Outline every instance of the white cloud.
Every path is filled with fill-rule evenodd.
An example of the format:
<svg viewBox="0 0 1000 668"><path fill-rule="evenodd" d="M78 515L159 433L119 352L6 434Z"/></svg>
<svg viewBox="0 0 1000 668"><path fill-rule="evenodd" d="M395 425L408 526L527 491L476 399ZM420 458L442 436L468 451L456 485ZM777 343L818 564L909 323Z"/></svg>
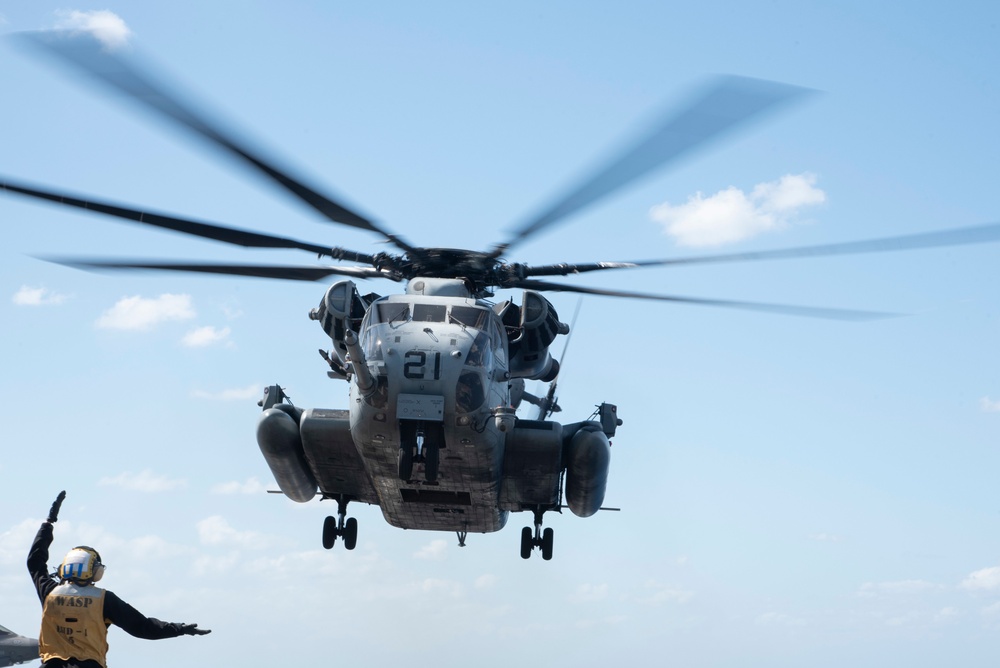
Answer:
<svg viewBox="0 0 1000 668"><path fill-rule="evenodd" d="M978 570L972 573L961 583L961 587L972 590L1000 590L1000 566L995 566Z"/></svg>
<svg viewBox="0 0 1000 668"><path fill-rule="evenodd" d="M109 50L126 47L133 34L122 18L108 10L97 10L84 12L75 10L57 10L55 13L57 18L56 27L58 29L89 33L104 45Z"/></svg>
<svg viewBox="0 0 1000 668"><path fill-rule="evenodd" d="M484 574L476 579L474 583L474 588L481 590L492 589L498 583L498 577L493 574Z"/></svg>
<svg viewBox="0 0 1000 668"><path fill-rule="evenodd" d="M599 602L604 600L608 597L609 586L605 583L595 585L586 583L579 586L574 594L570 597L570 601L575 603L590 602Z"/></svg>
<svg viewBox="0 0 1000 668"><path fill-rule="evenodd" d="M147 469L135 474L128 472L124 472L114 477L104 477L99 482L99 486L111 486L120 487L127 490L149 493L168 491L186 486L186 481L182 479L171 479L162 475L156 475L151 470Z"/></svg>
<svg viewBox="0 0 1000 668"><path fill-rule="evenodd" d="M263 386L256 383L242 388L233 388L214 393L202 390L196 390L192 391L191 396L198 399L229 401L236 400L247 400L262 397L263 390Z"/></svg>
<svg viewBox="0 0 1000 668"><path fill-rule="evenodd" d="M639 598L641 602L654 605L661 605L665 603L674 603L683 604L695 597L693 592L681 590L651 580L644 583L644 588L648 591Z"/></svg>
<svg viewBox="0 0 1000 668"><path fill-rule="evenodd" d="M414 554L414 558L433 560L439 560L444 559L448 543L443 539L436 539L424 546Z"/></svg>
<svg viewBox="0 0 1000 668"><path fill-rule="evenodd" d="M800 627L805 626L806 622L802 619L781 613L775 612L769 612L759 615L755 620L758 625Z"/></svg>
<svg viewBox="0 0 1000 668"><path fill-rule="evenodd" d="M44 287L31 287L24 284L12 298L12 302L17 305L33 306L46 305L55 305L60 304L66 300L67 296L53 292Z"/></svg>
<svg viewBox="0 0 1000 668"><path fill-rule="evenodd" d="M981 409L985 412L1000 412L1000 400L992 400L989 396L985 396L980 399L980 403Z"/></svg>
<svg viewBox="0 0 1000 668"><path fill-rule="evenodd" d="M162 322L184 320L194 318L196 314L193 308L190 295L164 294L154 299L137 296L123 298L97 320L96 326L100 328L124 330L147 330Z"/></svg>
<svg viewBox="0 0 1000 668"><path fill-rule="evenodd" d="M786 227L803 207L820 204L826 200L825 192L815 186L817 176L807 173L796 175L786 175L775 181L757 184L749 195L732 186L706 198L699 192L689 198L685 204L674 206L668 202L652 207L650 214L652 219L664 225L665 231L682 246L714 246L738 242L766 232Z"/></svg>
<svg viewBox="0 0 1000 668"><path fill-rule="evenodd" d="M226 495L241 494L247 495L265 493L267 488L253 476L245 482L232 481L218 484L212 487L211 492L214 494Z"/></svg>
<svg viewBox="0 0 1000 668"><path fill-rule="evenodd" d="M252 531L239 531L232 527L223 517L216 515L207 518L197 523L197 529L200 541L204 545L259 549L267 547L273 543L272 539L260 533Z"/></svg>
<svg viewBox="0 0 1000 668"><path fill-rule="evenodd" d="M864 583L859 590L859 595L863 597L871 597L879 595L901 595L919 593L938 588L938 586L928 582L920 580L904 580L902 581L895 581L875 583Z"/></svg>
<svg viewBox="0 0 1000 668"><path fill-rule="evenodd" d="M185 335L182 340L182 344L187 347L205 347L225 341L229 336L231 332L229 327L218 329L212 326L204 326L192 330Z"/></svg>
<svg viewBox="0 0 1000 668"><path fill-rule="evenodd" d="M839 535L822 532L816 534L812 534L808 537L811 539L820 542L841 542L844 540L842 536Z"/></svg>

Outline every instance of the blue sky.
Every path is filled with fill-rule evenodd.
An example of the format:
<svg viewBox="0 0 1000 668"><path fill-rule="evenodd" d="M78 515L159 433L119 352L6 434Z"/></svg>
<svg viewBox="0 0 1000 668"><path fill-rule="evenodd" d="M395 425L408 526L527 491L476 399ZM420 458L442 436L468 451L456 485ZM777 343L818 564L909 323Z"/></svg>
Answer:
<svg viewBox="0 0 1000 668"><path fill-rule="evenodd" d="M893 311L909 316L863 324L595 298L585 299L559 386L565 420L583 419L601 401L617 402L624 424L615 439L607 502L623 512L545 518L557 533L553 561L518 558L520 514L497 534L472 536L460 550L453 535L393 530L374 507L351 507L361 526L357 550L322 551L319 531L330 504L296 504L263 492L274 485L253 438L262 387L280 382L299 406L344 407L347 385L327 379L316 350L327 342L307 316L326 286L196 276L87 274L34 258L67 255L309 263L302 253L245 251L5 197L0 200L5 440L0 466L0 624L35 635L40 612L22 563L32 535L60 488L69 493L56 533L55 554L82 542L99 548L109 566L105 584L148 615L212 627L213 635L151 644L113 631L111 662L155 667L200 660L259 666L311 661L499 666L526 660L595 666L626 656L638 665L757 666L997 665L1000 624L1000 374L996 244L880 255L634 271L579 278L579 284L707 297ZM517 249L512 259L527 262L626 260L826 243L996 222L1000 105L1000 10L990 3L696 3L509 2L487 8L463 3L111 3L99 6L0 3L0 29L101 28L285 162L391 228L422 244L486 249L713 74L748 75L817 89L819 94L587 210ZM231 161L8 43L0 44L1 175L146 208L366 251L382 249L371 236L329 225ZM552 301L568 321L577 299L556 295Z"/></svg>

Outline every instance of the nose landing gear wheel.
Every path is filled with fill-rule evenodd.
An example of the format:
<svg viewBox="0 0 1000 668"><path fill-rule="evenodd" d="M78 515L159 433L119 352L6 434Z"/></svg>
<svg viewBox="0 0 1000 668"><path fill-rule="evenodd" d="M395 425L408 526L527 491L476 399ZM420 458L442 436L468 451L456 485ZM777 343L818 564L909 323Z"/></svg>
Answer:
<svg viewBox="0 0 1000 668"><path fill-rule="evenodd" d="M412 478L413 460L413 455L412 446L404 445L399 448L397 461L398 467L398 478L403 481L408 481Z"/></svg>

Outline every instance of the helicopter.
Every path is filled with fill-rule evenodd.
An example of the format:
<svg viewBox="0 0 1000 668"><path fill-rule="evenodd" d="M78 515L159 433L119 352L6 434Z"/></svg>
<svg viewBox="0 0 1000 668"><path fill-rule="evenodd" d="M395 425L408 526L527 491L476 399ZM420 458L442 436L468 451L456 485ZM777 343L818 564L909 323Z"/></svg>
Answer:
<svg viewBox="0 0 1000 668"><path fill-rule="evenodd" d="M399 528L454 532L463 546L469 533L490 533L504 528L512 512L532 512L533 522L521 531L520 556L527 560L537 548L545 561L553 557L554 531L543 525L544 514L569 509L575 516L590 517L603 509L611 460L611 439L623 423L614 404L603 401L588 419L566 424L550 419L559 409L554 396L560 365L550 350L557 338L571 332L544 293L558 292L692 304L841 320L868 320L891 316L887 313L678 296L586 287L547 280L551 277L688 264L755 261L914 249L1000 240L1000 224L859 241L761 251L646 260L527 265L505 259L518 246L600 200L737 129L810 96L811 90L787 84L732 76L715 78L685 104L661 117L648 132L514 230L509 237L483 250L418 246L313 187L203 115L137 65L86 34L49 31L14 35L17 42L87 75L129 101L171 121L276 183L332 223L369 232L395 250L367 253L129 207L91 197L79 197L0 176L0 191L242 247L296 249L343 264L317 265L217 264L163 261L56 259L59 263L87 270L162 270L316 282L337 276L308 316L324 331L330 347L320 350L329 377L349 383L348 409L297 408L279 384L265 388L257 430L258 445L282 494L300 504L320 498L337 502L337 514L324 520L321 543L329 550L340 540L349 551L357 546L358 521L347 514L350 502L378 505L388 523ZM357 280L376 280L405 284L404 292L384 295L359 290ZM525 381L551 383L545 398L525 390ZM522 401L537 405L535 420L517 417ZM521 299L494 299L500 290L522 290Z"/></svg>

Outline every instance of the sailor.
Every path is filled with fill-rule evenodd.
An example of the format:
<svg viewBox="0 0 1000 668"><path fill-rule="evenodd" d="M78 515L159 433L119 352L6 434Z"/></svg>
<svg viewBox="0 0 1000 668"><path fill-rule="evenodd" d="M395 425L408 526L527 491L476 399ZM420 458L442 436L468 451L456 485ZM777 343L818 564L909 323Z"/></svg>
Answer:
<svg viewBox="0 0 1000 668"><path fill-rule="evenodd" d="M197 624L170 623L146 617L110 591L94 586L104 574L105 567L97 551L87 546L78 546L69 551L54 576L48 573L48 551L53 539L53 527L65 496L64 490L53 503L47 519L38 530L28 556L27 565L43 607L41 629L39 637L39 651L44 668L107 668L107 629L113 623L137 638L156 640L186 635L207 635L211 630L198 628Z"/></svg>

